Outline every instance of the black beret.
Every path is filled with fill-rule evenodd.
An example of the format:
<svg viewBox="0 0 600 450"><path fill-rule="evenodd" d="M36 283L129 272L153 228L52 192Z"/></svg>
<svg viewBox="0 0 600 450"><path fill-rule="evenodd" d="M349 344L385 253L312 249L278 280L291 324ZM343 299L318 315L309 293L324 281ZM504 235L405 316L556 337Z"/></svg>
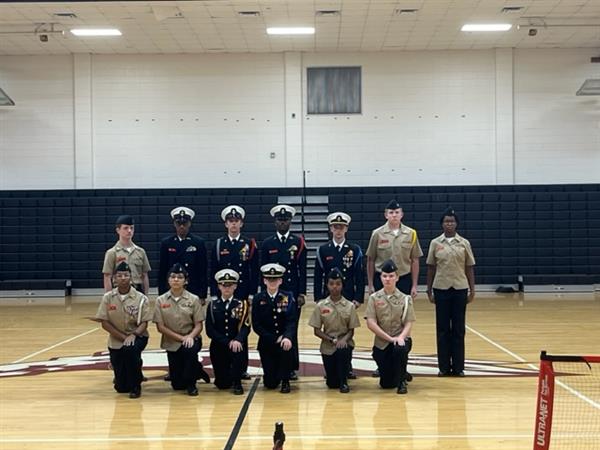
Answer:
<svg viewBox="0 0 600 450"><path fill-rule="evenodd" d="M402 207L396 199L392 199L394 200L390 200L386 206L385 209L396 210L394 209L399 209Z"/></svg>
<svg viewBox="0 0 600 450"><path fill-rule="evenodd" d="M455 212L453 208L449 206L442 214L440 218L440 224L443 223L444 218L447 217L454 217L454 218L458 225L459 221L459 219Z"/></svg>
<svg viewBox="0 0 600 450"><path fill-rule="evenodd" d="M334 280L339 280L337 279L343 280L343 276L339 269L336 267L335 267L331 269L327 275L327 280L333 279Z"/></svg>
<svg viewBox="0 0 600 450"><path fill-rule="evenodd" d="M392 273L397 272L398 269L396 265L393 260L389 259L390 260L385 261L382 266L381 268L381 272L386 273Z"/></svg>
<svg viewBox="0 0 600 450"><path fill-rule="evenodd" d="M133 216L129 215L121 215L117 218L116 222L116 226L123 225L134 225L134 220Z"/></svg>
<svg viewBox="0 0 600 450"><path fill-rule="evenodd" d="M129 265L126 261L122 261L116 266L115 271L116 272L125 272L123 271L131 272L130 266Z"/></svg>
<svg viewBox="0 0 600 450"><path fill-rule="evenodd" d="M188 276L188 273L184 266L180 263L176 263L169 269L168 276L172 274L183 274L187 280Z"/></svg>

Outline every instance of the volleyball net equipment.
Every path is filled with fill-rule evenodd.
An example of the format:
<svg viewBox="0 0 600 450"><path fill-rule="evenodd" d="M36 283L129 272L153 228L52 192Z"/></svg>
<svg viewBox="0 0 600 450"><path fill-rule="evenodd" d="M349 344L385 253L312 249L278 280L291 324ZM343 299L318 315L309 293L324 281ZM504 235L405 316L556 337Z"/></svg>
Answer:
<svg viewBox="0 0 600 450"><path fill-rule="evenodd" d="M542 350L540 358L540 364L537 393L537 401L534 436L534 450L565 449L600 449L600 355L588 356L566 355L550 355Z"/></svg>

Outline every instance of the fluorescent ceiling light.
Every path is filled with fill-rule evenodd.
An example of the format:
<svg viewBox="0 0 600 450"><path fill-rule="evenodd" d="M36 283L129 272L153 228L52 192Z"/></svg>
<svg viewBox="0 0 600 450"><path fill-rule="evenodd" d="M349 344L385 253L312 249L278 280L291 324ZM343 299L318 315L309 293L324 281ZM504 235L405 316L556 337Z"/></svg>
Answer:
<svg viewBox="0 0 600 450"><path fill-rule="evenodd" d="M314 27L268 27L267 30L267 34L272 35L311 35L315 33Z"/></svg>
<svg viewBox="0 0 600 450"><path fill-rule="evenodd" d="M118 29L110 28L105 29L70 29L71 33L77 36L121 36L122 34Z"/></svg>
<svg viewBox="0 0 600 450"><path fill-rule="evenodd" d="M466 24L462 26L461 31L507 31L511 29L512 25L510 24Z"/></svg>

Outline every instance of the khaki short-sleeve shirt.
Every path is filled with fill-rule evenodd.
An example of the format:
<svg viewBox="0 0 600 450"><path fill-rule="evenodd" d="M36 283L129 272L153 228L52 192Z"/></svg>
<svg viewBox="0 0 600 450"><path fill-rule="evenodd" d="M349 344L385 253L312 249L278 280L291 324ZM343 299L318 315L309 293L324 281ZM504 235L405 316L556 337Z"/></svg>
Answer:
<svg viewBox="0 0 600 450"><path fill-rule="evenodd" d="M373 258L375 262L375 270L380 273L382 264L389 259L393 260L397 266L399 276L405 275L411 271L411 260L417 258L421 257L423 253L419 243L416 230L402 224L397 234L392 231L387 223L372 232L368 248L366 252L367 256Z"/></svg>
<svg viewBox="0 0 600 450"><path fill-rule="evenodd" d="M416 321L416 318L411 297L396 289L394 293L390 295L386 294L382 288L370 296L367 303L366 314L367 319L374 319L381 329L389 335L393 337L400 335L406 323ZM374 341L374 345L381 350L385 349L389 343L376 335Z"/></svg>
<svg viewBox="0 0 600 450"><path fill-rule="evenodd" d="M206 309L202 307L199 297L185 290L177 300L170 291L158 297L155 304L153 322L162 324L171 330L181 335L186 335L190 333L197 322L203 322L206 317ZM161 348L170 351L176 351L181 347L182 343L171 338L163 334L161 337Z"/></svg>
<svg viewBox="0 0 600 450"><path fill-rule="evenodd" d="M433 283L433 287L437 289L466 289L469 287L465 269L466 267L475 265L475 259L469 241L457 234L452 238L447 238L442 234L431 241L427 259L427 264L437 267Z"/></svg>
<svg viewBox="0 0 600 450"><path fill-rule="evenodd" d="M118 264L124 261L128 263L131 270L132 282L136 284L143 284L143 275L151 270L150 264L146 253L144 249L134 244L128 248L123 248L118 242L113 247L106 251L105 256L102 273L107 274L113 274Z"/></svg>
<svg viewBox="0 0 600 450"><path fill-rule="evenodd" d="M105 293L99 306L95 317L96 319L109 321L116 329L125 334L130 334L134 332L140 323L152 320L152 311L149 305L148 298L143 294L139 292L132 287L128 293L122 299L117 288ZM109 348L119 350L123 345L123 343L109 334L108 343ZM146 330L143 335L148 337L148 333Z"/></svg>
<svg viewBox="0 0 600 450"><path fill-rule="evenodd" d="M338 338L345 335L350 329L354 329L360 326L355 307L353 303L343 298L336 303L329 297L318 302L309 320L309 326L320 329L322 328L324 333L332 337ZM332 355L336 350L336 345L330 342L322 340L320 346L321 353L325 355ZM354 347L354 341L350 338L347 345Z"/></svg>

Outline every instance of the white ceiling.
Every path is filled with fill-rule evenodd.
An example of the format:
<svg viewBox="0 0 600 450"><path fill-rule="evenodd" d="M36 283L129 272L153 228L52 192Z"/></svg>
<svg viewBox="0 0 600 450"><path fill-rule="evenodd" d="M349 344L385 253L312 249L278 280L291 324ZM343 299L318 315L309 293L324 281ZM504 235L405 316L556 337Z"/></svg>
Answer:
<svg viewBox="0 0 600 450"><path fill-rule="evenodd" d="M91 53L175 53L317 51L370 51L480 49L503 47L528 48L565 48L600 47L600 0L306 0L214 0L206 1L18 2L0 2L0 55ZM75 37L70 33L49 35L49 41L43 44L35 34L9 34L5 32L26 31L32 32L38 23L54 23L57 30L67 30L74 27L117 27L124 34L120 37ZM466 22L509 22L515 25L509 32L479 33L464 33L459 29ZM267 26L315 26L315 36L267 36ZM331 17L317 16L319 10L340 10L339 15ZM522 6L522 10L515 13L502 13L504 6ZM528 36L529 23L539 24L537 36ZM242 17L239 11L259 11L259 17ZM56 17L54 13L75 13L76 19ZM398 9L419 9L415 14L397 14ZM167 18L179 14L182 18ZM524 25L518 30L516 24Z"/></svg>

